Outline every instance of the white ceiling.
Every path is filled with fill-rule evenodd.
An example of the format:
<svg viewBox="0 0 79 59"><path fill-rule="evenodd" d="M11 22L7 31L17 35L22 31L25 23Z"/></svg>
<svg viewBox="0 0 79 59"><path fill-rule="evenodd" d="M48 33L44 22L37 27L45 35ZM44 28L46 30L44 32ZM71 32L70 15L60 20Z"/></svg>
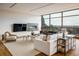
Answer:
<svg viewBox="0 0 79 59"><path fill-rule="evenodd" d="M77 3L16 3L16 5L11 8L9 7L14 3L0 3L0 11L3 12L1 11L5 12L9 12L20 13L26 14L29 15L27 14L34 15L39 15L51 13L55 12L59 12L60 11L72 9L79 8L79 4Z"/></svg>

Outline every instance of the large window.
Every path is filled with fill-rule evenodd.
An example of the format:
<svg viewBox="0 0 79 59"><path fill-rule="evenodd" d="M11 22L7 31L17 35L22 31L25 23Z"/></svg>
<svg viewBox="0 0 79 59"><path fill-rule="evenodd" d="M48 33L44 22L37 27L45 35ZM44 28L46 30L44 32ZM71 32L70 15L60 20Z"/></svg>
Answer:
<svg viewBox="0 0 79 59"><path fill-rule="evenodd" d="M63 12L63 16L69 16L74 15L72 16L79 15L79 10L71 10L73 11L69 11Z"/></svg>
<svg viewBox="0 0 79 59"><path fill-rule="evenodd" d="M56 18L61 17L61 13L54 13L56 14L51 14L51 18Z"/></svg>
<svg viewBox="0 0 79 59"><path fill-rule="evenodd" d="M79 26L79 10L75 10L71 11L63 12L63 26Z"/></svg>
<svg viewBox="0 0 79 59"><path fill-rule="evenodd" d="M49 26L49 15L45 15L43 16L44 20L46 26Z"/></svg>
<svg viewBox="0 0 79 59"><path fill-rule="evenodd" d="M53 26L61 26L61 13L57 13L55 14L51 14L51 19L50 17L51 21L50 24Z"/></svg>
<svg viewBox="0 0 79 59"><path fill-rule="evenodd" d="M43 15L44 22L42 23L45 23L46 27L47 25L49 29L47 29L53 31L57 31L62 27L67 28L65 29L69 30L70 33L73 33L74 32L79 34L79 9L73 9L75 10L64 11L56 13L49 14L47 15Z"/></svg>
<svg viewBox="0 0 79 59"><path fill-rule="evenodd" d="M75 16L71 17L64 17L63 20L63 26L79 26L79 16Z"/></svg>
<svg viewBox="0 0 79 59"><path fill-rule="evenodd" d="M71 11L63 12L63 25L66 29L67 27L68 32L74 34L79 34L79 10L73 10Z"/></svg>
<svg viewBox="0 0 79 59"><path fill-rule="evenodd" d="M49 26L49 19L44 19L46 26Z"/></svg>
<svg viewBox="0 0 79 59"><path fill-rule="evenodd" d="M51 21L50 25L51 24L53 26L61 26L61 18L52 18Z"/></svg>
<svg viewBox="0 0 79 59"><path fill-rule="evenodd" d="M57 32L58 32L61 25L61 13L57 13L49 15L51 16L50 19L50 31Z"/></svg>

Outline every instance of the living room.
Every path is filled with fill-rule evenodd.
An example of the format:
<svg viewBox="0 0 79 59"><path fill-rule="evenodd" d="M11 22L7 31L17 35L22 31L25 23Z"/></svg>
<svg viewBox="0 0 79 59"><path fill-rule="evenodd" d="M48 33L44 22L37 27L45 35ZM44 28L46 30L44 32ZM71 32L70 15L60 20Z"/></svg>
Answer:
<svg viewBox="0 0 79 59"><path fill-rule="evenodd" d="M48 56L46 55L51 56L49 55L54 56L56 56L61 55L59 56L66 55L66 53L64 51L64 54L63 54L59 52L61 54L54 54L58 51L57 48L52 47L53 45L57 45L55 46L58 47L57 42L54 42L55 41L53 40L53 42L50 41L49 40L55 39L57 40L58 38L57 34L59 33L59 36L61 36L60 31L63 30L61 31L66 31L67 33L67 30L69 34L75 34L73 35L68 35L67 37L72 40L72 36L77 35L79 34L78 29L79 22L77 21L78 17L79 17L78 14L79 16L78 12L79 8L79 3L0 3L0 25L1 23L0 28L0 39L9 52L10 53L12 53L9 55L16 56ZM77 37L76 47L75 50L71 51L71 54L70 51L67 55L70 56L74 55L75 56L79 55L78 50L78 46L79 46L77 42L79 42ZM65 21L65 17L73 17L73 19L72 21L72 18L70 18L66 20ZM7 53L0 52L2 53L4 53L0 55L3 55L4 54L4 57ZM64 13L68 11L72 11L69 13ZM7 35L8 32L9 37L6 37ZM41 40L42 38L44 41L44 42ZM70 41L72 44L74 43ZM77 20L75 21L74 18ZM70 49L73 47L71 46L70 46L71 48ZM73 16L78 16L76 17ZM70 19L70 21L68 20ZM55 19L57 20L54 20ZM43 35L44 34L46 35ZM42 37L43 36L45 37ZM48 37L49 36L51 37ZM52 39L51 38L52 36ZM38 40L35 40L36 39ZM9 41L11 42L8 42ZM74 51L76 52L73 52Z"/></svg>

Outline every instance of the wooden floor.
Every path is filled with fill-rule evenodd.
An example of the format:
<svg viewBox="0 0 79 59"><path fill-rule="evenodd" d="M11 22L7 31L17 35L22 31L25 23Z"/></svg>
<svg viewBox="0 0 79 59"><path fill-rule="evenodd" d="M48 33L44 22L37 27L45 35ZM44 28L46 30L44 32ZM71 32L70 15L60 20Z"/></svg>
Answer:
<svg viewBox="0 0 79 59"><path fill-rule="evenodd" d="M12 55L9 50L5 47L3 43L0 41L0 56L12 56ZM76 39L76 49L70 50L67 54L67 56L79 56L79 39ZM51 56L64 56L63 53L57 53L53 55ZM35 56L48 56L44 54L44 53L40 53Z"/></svg>
<svg viewBox="0 0 79 59"><path fill-rule="evenodd" d="M76 48L72 50L69 51L66 56L79 56L79 39L76 39ZM51 56L64 56L64 54L62 53L57 53L53 55ZM37 55L35 56L48 56L46 55L45 54L41 52L42 53L40 53Z"/></svg>
<svg viewBox="0 0 79 59"><path fill-rule="evenodd" d="M7 50L7 46L6 48L2 41L0 41L0 56L12 56L12 55L8 49Z"/></svg>

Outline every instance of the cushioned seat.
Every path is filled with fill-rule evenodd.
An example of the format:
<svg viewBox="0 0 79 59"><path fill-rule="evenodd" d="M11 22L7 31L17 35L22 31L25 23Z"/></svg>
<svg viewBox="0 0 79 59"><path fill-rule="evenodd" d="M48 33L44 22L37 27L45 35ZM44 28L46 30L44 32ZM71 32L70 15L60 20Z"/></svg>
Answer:
<svg viewBox="0 0 79 59"><path fill-rule="evenodd" d="M15 41L17 37L16 35L12 34L9 32L5 32L4 34L4 38L5 42L8 41Z"/></svg>

